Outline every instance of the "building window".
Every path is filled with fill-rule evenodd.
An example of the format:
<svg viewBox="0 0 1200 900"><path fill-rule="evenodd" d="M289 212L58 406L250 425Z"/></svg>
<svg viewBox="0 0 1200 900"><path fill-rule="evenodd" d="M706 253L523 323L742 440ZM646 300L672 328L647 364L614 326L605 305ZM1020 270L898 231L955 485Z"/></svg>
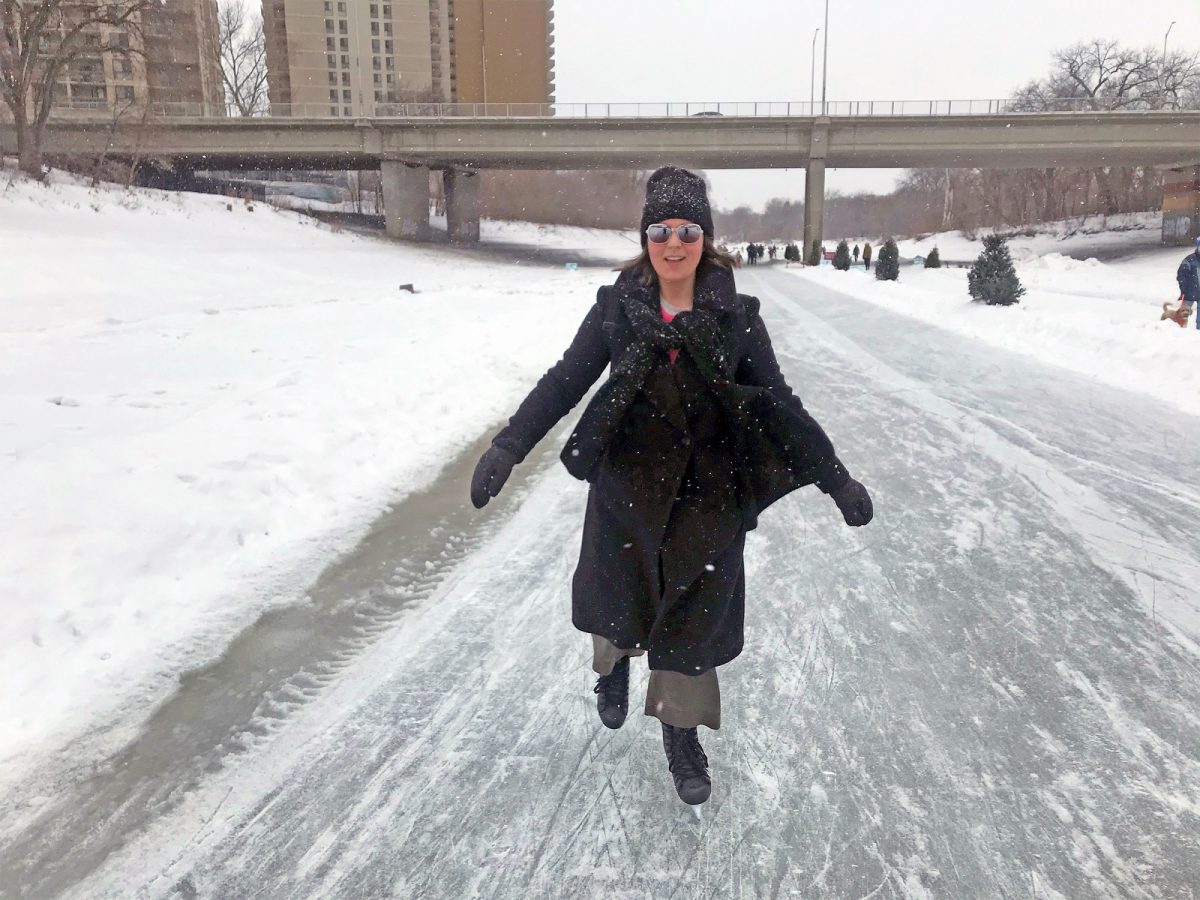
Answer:
<svg viewBox="0 0 1200 900"><path fill-rule="evenodd" d="M331 70L328 74L329 85L337 85L337 73L332 71Z"/></svg>
<svg viewBox="0 0 1200 900"><path fill-rule="evenodd" d="M377 38L373 38L371 42L372 53L380 53L380 40Z"/></svg>
<svg viewBox="0 0 1200 900"><path fill-rule="evenodd" d="M327 66L330 68L337 68L337 61L336 56L332 54L327 54Z"/></svg>
<svg viewBox="0 0 1200 900"><path fill-rule="evenodd" d="M380 57L376 56L372 60L373 69L377 70L381 69L381 61Z"/></svg>
<svg viewBox="0 0 1200 900"><path fill-rule="evenodd" d="M342 92L343 102L346 103L350 103L352 100L352 91L348 89L344 89Z"/></svg>
<svg viewBox="0 0 1200 900"><path fill-rule="evenodd" d="M393 40L385 40L384 48L386 53L390 54L394 52L393 44Z"/></svg>
<svg viewBox="0 0 1200 900"><path fill-rule="evenodd" d="M390 56L386 58L386 68L390 71L395 70L395 65L394 58Z"/></svg>
<svg viewBox="0 0 1200 900"><path fill-rule="evenodd" d="M333 9L333 5L332 0L325 0L324 5L324 11L327 13L332 13Z"/></svg>
<svg viewBox="0 0 1200 900"><path fill-rule="evenodd" d="M350 64L349 55L341 55L341 66L344 68L349 68Z"/></svg>
<svg viewBox="0 0 1200 900"><path fill-rule="evenodd" d="M333 33L335 29L333 20L329 19L325 19L325 31L328 33Z"/></svg>
<svg viewBox="0 0 1200 900"><path fill-rule="evenodd" d="M370 24L370 34L377 36L380 34L380 30L379 23L373 20Z"/></svg>
<svg viewBox="0 0 1200 900"><path fill-rule="evenodd" d="M383 18L390 18L392 14L391 10L392 8L390 4L383 4L382 6Z"/></svg>
<svg viewBox="0 0 1200 900"><path fill-rule="evenodd" d="M335 38L329 35L326 39L326 47L327 51L334 51L336 48L335 42Z"/></svg>
<svg viewBox="0 0 1200 900"><path fill-rule="evenodd" d="M389 36L389 37L393 35L392 22L385 22L383 28L385 35Z"/></svg>
<svg viewBox="0 0 1200 900"><path fill-rule="evenodd" d="M347 11L347 6L346 2L338 2L337 6L338 14L345 15Z"/></svg>
<svg viewBox="0 0 1200 900"><path fill-rule="evenodd" d="M352 117L352 112L350 108L346 107L343 111L343 117Z"/></svg>
<svg viewBox="0 0 1200 900"><path fill-rule="evenodd" d="M349 39L344 37L339 39L340 49L343 52L349 52Z"/></svg>
<svg viewBox="0 0 1200 900"><path fill-rule="evenodd" d="M375 90L374 93L374 97L376 102L382 102L384 98L383 92L380 90Z"/></svg>
<svg viewBox="0 0 1200 900"><path fill-rule="evenodd" d="M336 89L329 89L330 101L336 102L338 98L338 93Z"/></svg>
<svg viewBox="0 0 1200 900"><path fill-rule="evenodd" d="M339 20L338 25L340 34L348 34L348 24L346 20Z"/></svg>
<svg viewBox="0 0 1200 900"><path fill-rule="evenodd" d="M116 87L116 99L119 101L125 101L132 102L134 99L134 86L121 85Z"/></svg>
<svg viewBox="0 0 1200 900"><path fill-rule="evenodd" d="M350 83L350 72L341 72L341 84L348 86Z"/></svg>
<svg viewBox="0 0 1200 900"><path fill-rule="evenodd" d="M386 84L390 87L394 86L395 82L395 75L391 73L386 75Z"/></svg>
<svg viewBox="0 0 1200 900"><path fill-rule="evenodd" d="M377 72L373 74L373 83L376 85L382 85L382 75Z"/></svg>
<svg viewBox="0 0 1200 900"><path fill-rule="evenodd" d="M369 5L369 13L372 18L378 17L378 4L373 3Z"/></svg>
<svg viewBox="0 0 1200 900"><path fill-rule="evenodd" d="M330 116L337 117L339 113L339 108L336 106L330 106Z"/></svg>

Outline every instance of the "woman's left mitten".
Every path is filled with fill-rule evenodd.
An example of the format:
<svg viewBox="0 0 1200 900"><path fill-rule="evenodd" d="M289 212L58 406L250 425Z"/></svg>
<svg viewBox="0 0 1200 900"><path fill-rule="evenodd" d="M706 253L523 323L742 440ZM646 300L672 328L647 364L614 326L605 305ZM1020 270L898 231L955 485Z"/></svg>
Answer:
<svg viewBox="0 0 1200 900"><path fill-rule="evenodd" d="M864 486L852 477L846 484L830 495L836 503L844 518L847 525L854 527L866 525L873 519L873 505L869 494Z"/></svg>
<svg viewBox="0 0 1200 900"><path fill-rule="evenodd" d="M471 480L470 493L472 503L477 509L482 508L494 497L498 495L518 460L515 455L499 447L492 446L482 456L475 469Z"/></svg>

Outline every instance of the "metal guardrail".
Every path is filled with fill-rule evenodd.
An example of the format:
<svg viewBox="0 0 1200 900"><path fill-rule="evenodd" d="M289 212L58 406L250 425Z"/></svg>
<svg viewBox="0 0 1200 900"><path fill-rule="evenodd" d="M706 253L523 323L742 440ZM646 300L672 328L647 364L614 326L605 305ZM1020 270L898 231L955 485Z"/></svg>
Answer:
<svg viewBox="0 0 1200 900"><path fill-rule="evenodd" d="M327 103L273 104L257 118L351 118L578 118L595 119L628 118L738 117L772 118L825 116L850 117L996 115L1032 112L1013 99L969 99L965 100L909 100L835 101L826 103L754 101L738 102L647 103L602 102L590 103L371 103L349 105ZM150 115L159 119L188 119L225 118L224 111L197 103L157 103L151 104ZM1086 98L1066 98L1048 101L1037 112L1097 112ZM95 103L56 104L51 117L76 118L78 113L98 111Z"/></svg>

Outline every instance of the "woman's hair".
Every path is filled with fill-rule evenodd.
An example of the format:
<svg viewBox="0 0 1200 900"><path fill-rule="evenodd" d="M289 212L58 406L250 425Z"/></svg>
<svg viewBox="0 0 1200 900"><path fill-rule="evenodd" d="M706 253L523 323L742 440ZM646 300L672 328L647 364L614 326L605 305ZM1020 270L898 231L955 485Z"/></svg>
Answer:
<svg viewBox="0 0 1200 900"><path fill-rule="evenodd" d="M638 256L618 266L615 271L630 272L636 276L640 284L644 286L657 285L657 275L650 260L648 249L644 248ZM703 246L701 258L698 267L707 264L711 264L731 269L736 267L736 260L732 255L716 247L715 242L706 234L703 239Z"/></svg>

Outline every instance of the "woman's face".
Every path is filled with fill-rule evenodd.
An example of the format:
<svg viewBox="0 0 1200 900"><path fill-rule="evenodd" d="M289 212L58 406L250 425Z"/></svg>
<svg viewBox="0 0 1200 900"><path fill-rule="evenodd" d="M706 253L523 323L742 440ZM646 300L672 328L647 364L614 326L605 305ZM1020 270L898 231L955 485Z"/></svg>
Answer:
<svg viewBox="0 0 1200 900"><path fill-rule="evenodd" d="M704 244L703 237L691 244L683 243L675 231L677 226L691 224L687 219L671 218L660 223L668 226L672 229L667 241L660 244L648 240L647 245L649 257L660 283L685 282L693 277L701 258Z"/></svg>

